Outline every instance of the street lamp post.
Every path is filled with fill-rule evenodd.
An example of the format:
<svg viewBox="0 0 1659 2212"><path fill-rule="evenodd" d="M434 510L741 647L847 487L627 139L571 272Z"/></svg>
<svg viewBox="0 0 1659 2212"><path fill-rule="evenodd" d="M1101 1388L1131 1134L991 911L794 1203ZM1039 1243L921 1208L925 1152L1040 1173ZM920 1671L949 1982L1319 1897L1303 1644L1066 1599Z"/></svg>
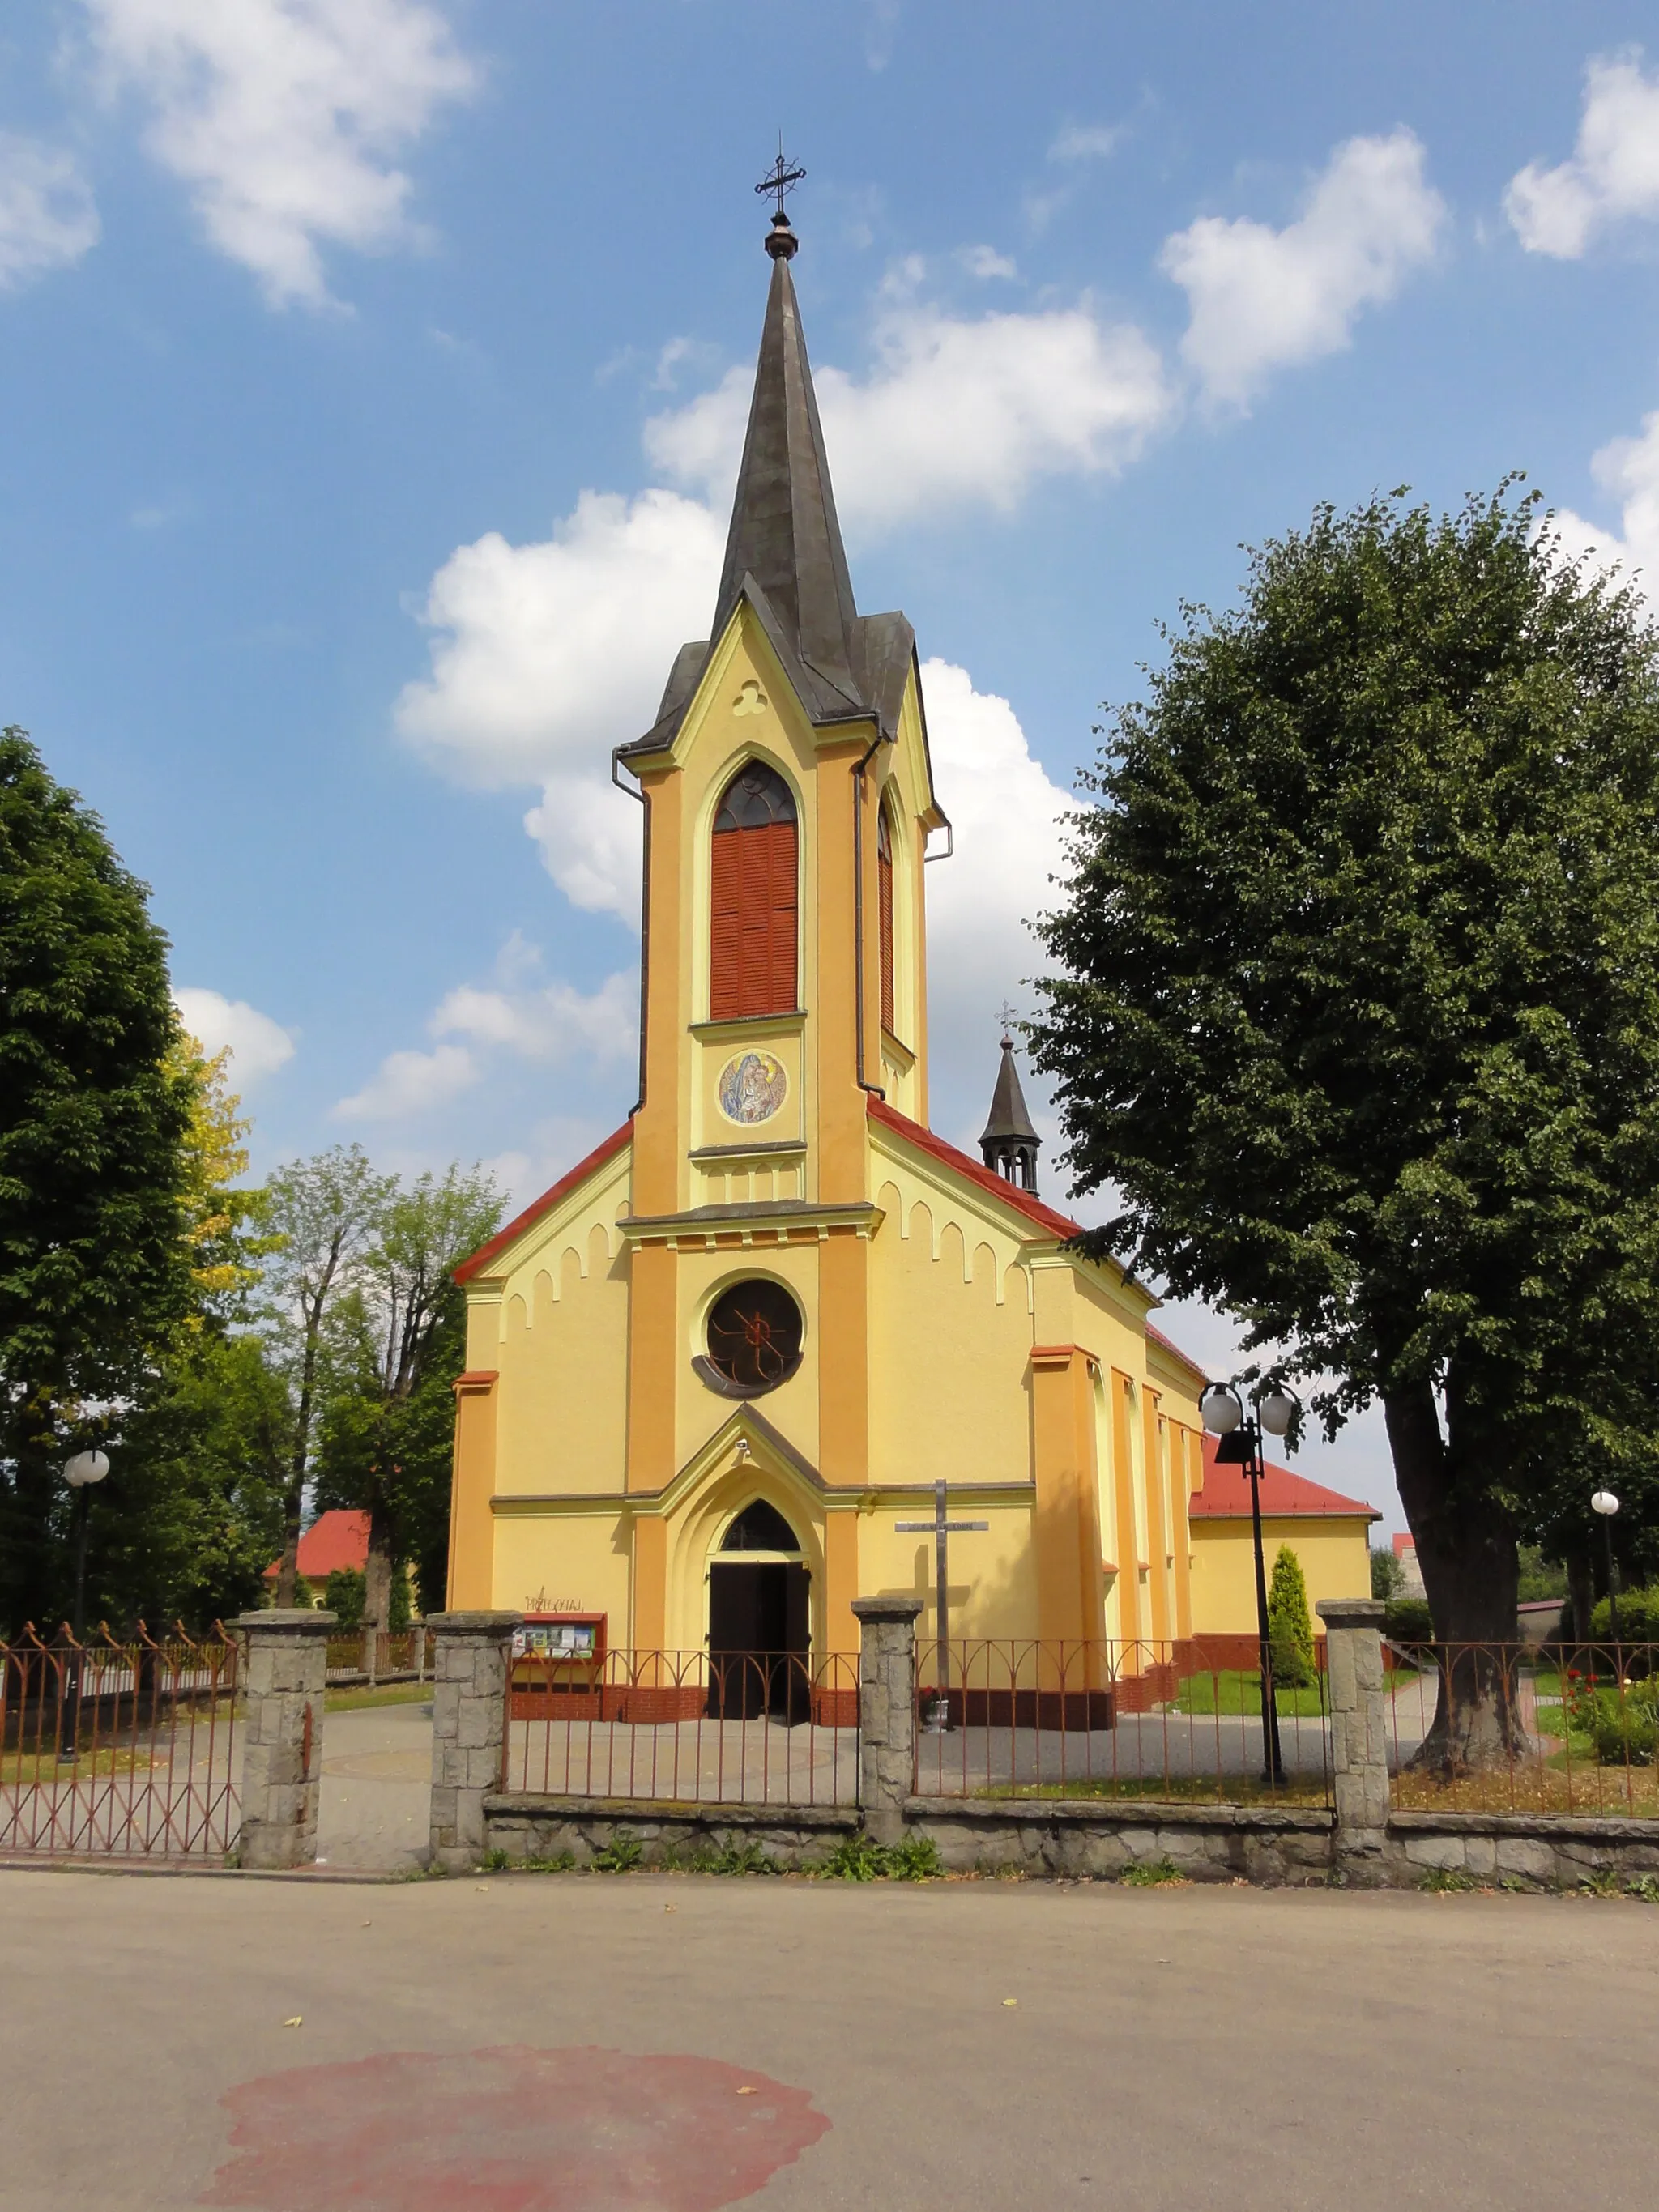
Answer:
<svg viewBox="0 0 1659 2212"><path fill-rule="evenodd" d="M109 1471L109 1459L101 1450L91 1449L74 1455L63 1467L63 1479L75 1494L76 1524L76 1565L71 1650L66 1657L60 1707L59 1759L72 1760L77 1756L80 1695L81 1644L84 1632L85 1594L91 1487L104 1479Z"/></svg>
<svg viewBox="0 0 1659 2212"><path fill-rule="evenodd" d="M1616 1495L1607 1490L1597 1490L1591 1497L1592 1510L1601 1518L1604 1537L1610 1613L1610 1633L1616 1654L1620 1641L1620 1634L1617 1608L1616 1570L1611 1534L1613 1518L1619 1513L1620 1502Z"/></svg>
<svg viewBox="0 0 1659 2212"><path fill-rule="evenodd" d="M1248 1413L1243 1395L1236 1384L1210 1384L1200 1401L1204 1426L1218 1437L1217 1465L1238 1465L1247 1473L1250 1486L1259 1654L1260 1691L1263 1726L1264 1779L1273 1787L1284 1783L1285 1771L1273 1680L1259 1484L1264 1469L1262 1431L1281 1437L1286 1433L1297 1410L1297 1401L1278 1383L1257 1398Z"/></svg>

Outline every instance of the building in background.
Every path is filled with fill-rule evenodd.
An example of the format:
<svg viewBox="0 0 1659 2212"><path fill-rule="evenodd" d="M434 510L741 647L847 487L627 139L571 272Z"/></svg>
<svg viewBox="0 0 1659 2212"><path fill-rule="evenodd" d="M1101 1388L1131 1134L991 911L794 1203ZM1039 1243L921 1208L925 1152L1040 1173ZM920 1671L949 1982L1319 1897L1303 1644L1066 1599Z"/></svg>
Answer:
<svg viewBox="0 0 1659 2212"><path fill-rule="evenodd" d="M1215 1439L1205 1437L1200 1484L1188 1503L1192 1546L1192 1600L1194 1630L1210 1664L1247 1667L1255 1665L1258 1634L1250 1486L1244 1468L1215 1464ZM1260 1486L1265 1565L1268 1577L1280 1545L1294 1550L1302 1568L1316 1635L1323 1633L1316 1609L1320 1599L1370 1596L1370 1530L1382 1516L1373 1508L1268 1462Z"/></svg>

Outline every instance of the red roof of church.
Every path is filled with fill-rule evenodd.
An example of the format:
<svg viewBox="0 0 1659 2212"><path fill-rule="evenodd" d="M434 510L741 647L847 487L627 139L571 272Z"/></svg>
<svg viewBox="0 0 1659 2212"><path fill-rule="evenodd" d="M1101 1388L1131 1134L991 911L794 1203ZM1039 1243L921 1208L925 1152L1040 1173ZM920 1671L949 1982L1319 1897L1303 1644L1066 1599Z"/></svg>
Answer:
<svg viewBox="0 0 1659 2212"><path fill-rule="evenodd" d="M632 1116L496 1234L455 1267L453 1279L459 1284L470 1280L528 1227L556 1206L592 1173L612 1158L632 1136Z"/></svg>
<svg viewBox="0 0 1659 2212"><path fill-rule="evenodd" d="M1261 1510L1264 1517L1363 1517L1376 1521L1382 1516L1365 1502L1354 1500L1272 1462L1266 1462L1260 1486ZM1217 1439L1207 1432L1203 1438L1204 1487L1188 1500L1189 1518L1249 1517L1251 1510L1249 1487L1243 1468L1215 1465Z"/></svg>
<svg viewBox="0 0 1659 2212"><path fill-rule="evenodd" d="M1032 1194L1021 1189L878 1098L870 1095L867 1101L869 1116L908 1140L976 1185L1022 1212L1052 1236L1063 1241L1082 1234L1080 1224L1048 1206Z"/></svg>
<svg viewBox="0 0 1659 2212"><path fill-rule="evenodd" d="M298 1574L308 1581L322 1581L336 1569L365 1571L369 1538L369 1516L364 1511L341 1509L326 1511L300 1537L297 1559ZM276 1579L280 1562L272 1562L264 1571L265 1580Z"/></svg>

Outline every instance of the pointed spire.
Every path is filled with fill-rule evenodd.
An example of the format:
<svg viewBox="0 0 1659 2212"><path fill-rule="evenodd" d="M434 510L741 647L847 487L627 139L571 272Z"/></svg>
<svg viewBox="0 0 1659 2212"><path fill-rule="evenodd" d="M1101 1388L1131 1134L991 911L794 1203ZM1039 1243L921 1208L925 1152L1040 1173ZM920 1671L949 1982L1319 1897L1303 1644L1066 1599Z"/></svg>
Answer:
<svg viewBox="0 0 1659 2212"><path fill-rule="evenodd" d="M788 267L799 242L781 209L764 242L774 264L752 402L733 507L712 635L720 636L748 575L763 593L790 646L813 674L842 694L852 712L864 705L852 662L852 635L858 619L833 495L796 295Z"/></svg>
<svg viewBox="0 0 1659 2212"><path fill-rule="evenodd" d="M1036 1188L1036 1158L1041 1141L1030 1118L1018 1075L1012 1036L1005 1031L1001 1040L1002 1057L994 1091L989 1117L980 1141L985 1164L1006 1180L1033 1194Z"/></svg>

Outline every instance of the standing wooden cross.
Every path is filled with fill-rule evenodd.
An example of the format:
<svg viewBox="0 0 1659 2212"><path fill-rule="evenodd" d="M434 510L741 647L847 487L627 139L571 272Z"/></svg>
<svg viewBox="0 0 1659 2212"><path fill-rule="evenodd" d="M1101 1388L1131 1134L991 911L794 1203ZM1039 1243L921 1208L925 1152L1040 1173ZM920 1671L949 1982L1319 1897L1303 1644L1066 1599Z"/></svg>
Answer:
<svg viewBox="0 0 1659 2212"><path fill-rule="evenodd" d="M895 1524L896 1533L932 1533L935 1537L936 1601L939 1692L927 1724L931 1731L949 1728L947 1538L951 1534L988 1531L989 1522L984 1520L951 1520L947 1518L947 1485L942 1478L934 1483L934 1516L929 1521L902 1521Z"/></svg>

